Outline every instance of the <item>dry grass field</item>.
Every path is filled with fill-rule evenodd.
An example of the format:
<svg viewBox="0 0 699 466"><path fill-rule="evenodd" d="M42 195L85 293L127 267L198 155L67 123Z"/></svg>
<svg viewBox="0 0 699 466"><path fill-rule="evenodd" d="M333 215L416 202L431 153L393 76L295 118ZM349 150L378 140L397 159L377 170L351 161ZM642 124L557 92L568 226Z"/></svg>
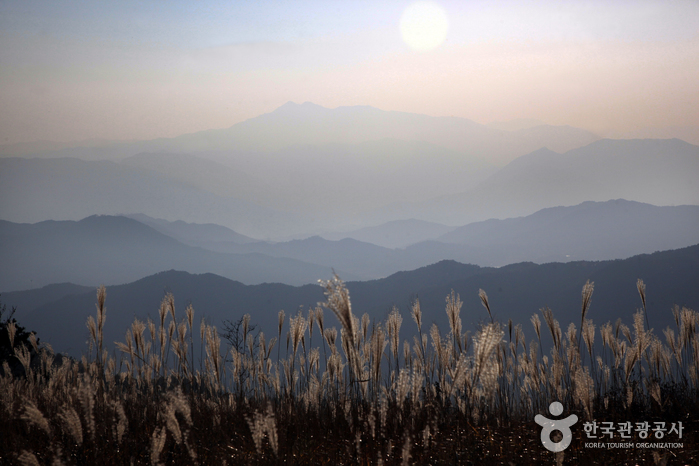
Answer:
<svg viewBox="0 0 699 466"><path fill-rule="evenodd" d="M81 361L55 357L49 346L15 343L16 324L7 318L0 331L9 341L13 354L3 362L0 383L0 464L36 465L141 464L579 464L697 464L699 455L696 418L699 413L699 313L686 308L674 309L675 327L662 330L662 337L647 327L645 317L645 285L639 279L640 306L631 327L619 320L596 325L586 317L594 290L590 282L582 290L580 321L562 327L548 308L530 317L534 337L527 339L522 325L494 320L486 292L479 293L485 310L483 324L472 332L463 332L460 297L453 292L445 299L450 328L424 328L419 300L414 302L407 320L395 309L384 323L353 315L348 291L338 277L323 283L327 300L324 305L287 318L282 310L276 335L255 334L248 315L226 336L203 321L196 326L193 307L177 312L173 295L167 295L160 306L158 322L135 320L116 350L102 338L107 319L105 287L97 291L97 315L86 322L92 339ZM585 443L605 441L587 439L583 425L593 422L650 422L651 429L646 440L634 429L628 442L681 442L682 448L591 448ZM534 422L535 414L549 415L548 406L558 400L565 406L564 417L574 412L578 417L570 447L556 454L544 449L540 439L541 427ZM323 307L338 319L340 328L328 326ZM665 439L657 441L656 422L666 422ZM669 426L680 421L683 427L681 439ZM401 328L415 337L401 341Z"/></svg>

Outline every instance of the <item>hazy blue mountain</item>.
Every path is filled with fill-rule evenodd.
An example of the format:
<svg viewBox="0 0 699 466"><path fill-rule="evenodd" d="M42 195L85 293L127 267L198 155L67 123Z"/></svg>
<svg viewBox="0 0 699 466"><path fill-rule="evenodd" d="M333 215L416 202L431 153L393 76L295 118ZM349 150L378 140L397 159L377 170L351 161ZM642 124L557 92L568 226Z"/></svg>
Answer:
<svg viewBox="0 0 699 466"><path fill-rule="evenodd" d="M143 213L152 217L196 223L217 223L245 235L266 240L324 231L349 231L394 220L415 219L451 225L461 225L490 218L508 218L531 214L543 208L622 198L657 205L699 205L699 195L693 175L699 172L699 147L676 140L605 140L562 154L542 149L519 158L486 178L487 167L462 154L436 149L429 144L383 140L352 146L294 147L271 157L239 162L258 167L259 172L243 169L238 176L251 173L254 187L246 199L221 196L229 174L237 171L211 162L201 163L201 173L197 157L145 153L127 163L87 162L75 159L0 159L0 218L18 222L33 222L49 219L77 219L94 214L120 214ZM456 191L462 192L428 199L432 196ZM248 185L242 184L236 188L245 193ZM128 165L138 160L141 166Z"/></svg>
<svg viewBox="0 0 699 466"><path fill-rule="evenodd" d="M531 119L521 118L522 119L517 119L505 121L500 121L492 122L487 124L488 127L505 131L518 131L524 129L532 128L538 126L547 125L543 121L535 119Z"/></svg>
<svg viewBox="0 0 699 466"><path fill-rule="evenodd" d="M96 287L77 285L70 283L57 283L23 291L17 291L3 292L0 296L0 302L5 303L12 303L11 307L15 307L19 309L26 310L33 309L61 299L66 296L79 295L94 291Z"/></svg>
<svg viewBox="0 0 699 466"><path fill-rule="evenodd" d="M157 231L173 238L185 244L206 247L205 245L210 243L229 242L240 244L255 242L259 240L243 235L223 226L215 224L201 224L189 223L179 220L172 222L163 219L153 218L143 214L132 214L124 216L147 225Z"/></svg>
<svg viewBox="0 0 699 466"><path fill-rule="evenodd" d="M648 318L657 335L667 326L673 324L671 310L675 304L697 309L699 305L699 245L691 247L612 261L537 264L521 263L493 269L445 261L412 271L398 273L381 280L348 283L354 314L360 316L366 312L374 319L384 319L393 305L399 307L403 316L402 337L410 339L416 329L407 309L412 298L419 297L423 313L423 331L428 331L432 323L437 323L444 334L449 330L444 308L446 296L452 289L459 294L464 304L461 314L465 331L489 319L478 298L478 289L487 291L494 316L505 324L509 318L523 325L529 341L536 337L528 319L547 305L565 328L570 321L580 326L580 290L587 280L595 281L595 289L588 317L598 325L621 318L629 325L633 314L642 305L636 289L636 280L641 277L647 285ZM296 287L278 284L246 285L211 274L195 275L172 271L150 276L132 283L107 287L107 323L105 329L105 341L122 341L125 330L135 317L154 319L165 292L173 292L179 320L187 304L193 304L198 319L204 316L208 322L219 327L224 319L236 319L248 312L268 338L277 336L277 312L282 309L293 316L299 308L305 312L324 299L322 287L315 285ZM31 308L20 308L17 312L18 320L60 351L67 351L79 355L86 347L87 334L84 324L88 315L95 314L95 290L79 295L67 293L60 299ZM8 306L29 300L24 297L40 290L9 294L12 299L3 300ZM331 311L325 310L325 327L340 326ZM288 329L288 319L282 337Z"/></svg>
<svg viewBox="0 0 699 466"><path fill-rule="evenodd" d="M606 202L586 202L576 206L544 209L526 217L478 222L461 227L434 240L421 241L402 248L388 248L350 238L332 241L316 236L309 238L276 243L264 242L242 242L236 239L218 241L212 236L195 236L193 228L187 242L217 252L239 254L258 253L273 257L289 258L342 270L362 279L382 278L402 270L411 270L446 259L486 266L498 266L525 261L537 263L619 259L639 254L684 247L699 243L699 206L659 207L620 199ZM410 232L412 225L422 226L420 221L408 221L386 226L385 232ZM426 228L437 231L447 227L427 223Z"/></svg>
<svg viewBox="0 0 699 466"><path fill-rule="evenodd" d="M168 153L141 153L120 162L129 166L152 170L174 180L223 197L233 197L276 209L301 213L315 218L315 223L348 222L348 214L400 200L420 201L439 195L454 194L476 185L496 171L496 167L480 158L467 156L460 152L423 142L384 139L353 144L295 145L271 152L210 152L197 156ZM313 224L309 224L306 231L314 231Z"/></svg>
<svg viewBox="0 0 699 466"><path fill-rule="evenodd" d="M335 241L326 240L318 236L309 238L277 243L259 242L242 244L229 242L208 243L204 246L215 251L241 254L252 253L259 253L274 257L291 258L323 265L348 272L365 279L383 277L402 269L400 253L394 250L350 239Z"/></svg>
<svg viewBox="0 0 699 466"><path fill-rule="evenodd" d="M573 145L570 141L578 139L582 142L584 137L580 129L565 125L561 126L545 125L538 125L536 126L526 127L513 132L514 135L528 141L530 146L541 148L547 148L556 152L563 153L576 148L583 147L591 143L600 139L597 135L588 134L586 143Z"/></svg>
<svg viewBox="0 0 699 466"><path fill-rule="evenodd" d="M146 224L122 217L91 217L78 222L41 222L33 225L0 222L0 260L9 265L0 274L0 291L30 288L63 281L93 285L100 283L124 283L142 276L173 268L197 273L212 272L247 283L278 282L291 284L312 283L333 268L349 279L377 279L405 270L411 270L446 259L486 266L499 266L524 260L538 263L583 260L607 260L699 243L699 206L659 207L621 200L602 203L587 202L577 206L546 209L527 217L480 222L462 227L436 240L422 241L397 250L347 238L336 241L315 237L278 243L250 241L230 230L216 225L195 225L151 219L142 215L134 216Z"/></svg>
<svg viewBox="0 0 699 466"><path fill-rule="evenodd" d="M229 227L241 233L264 237L278 231L288 232L291 224L304 225L304 218L264 207L248 201L222 197L212 193L174 180L151 170L132 167L109 161L86 161L70 158L44 159L0 158L0 218L15 222L36 222L48 219L65 220L77 220L93 214L119 215L123 214L142 213L152 217L200 223L215 223Z"/></svg>
<svg viewBox="0 0 699 466"><path fill-rule="evenodd" d="M143 153L117 163L109 161L84 161L77 159L0 159L0 218L18 222L34 222L48 219L75 220L94 214L114 215L140 213L153 217L197 223L217 223L249 236L267 239L355 225L354 216L357 212L400 199L425 200L436 194L451 194L476 183L496 170L492 165L426 143L383 140L352 146L292 147L283 152L237 159L238 169L195 156L165 153Z"/></svg>
<svg viewBox="0 0 699 466"><path fill-rule="evenodd" d="M169 151L174 152L197 153L209 151L252 151L256 152L273 151L296 145L353 144L389 138L407 141L424 141L471 156L484 157L496 164L502 164L544 146L554 147L562 151L585 145L600 138L588 131L567 127L550 127L548 131L553 140L541 139L540 135L533 137L526 133L518 134L482 125L467 119L454 117L437 117L393 111L385 111L366 106L341 107L329 109L308 102L301 104L289 102L274 111L239 123L229 128L208 130L176 137L126 143L109 144L102 147L82 147L58 150L42 154L49 156L69 156L90 159L110 159L127 157L143 152Z"/></svg>
<svg viewBox="0 0 699 466"><path fill-rule="evenodd" d="M22 224L0 221L0 263L4 264L0 271L0 291L10 291L69 281L83 285L115 284L129 282L141 277L172 268L196 273L211 272L249 284L268 282L276 282L294 284L313 283L330 273L331 268L287 258L274 258L260 253L240 254L223 254L185 245L135 220L123 217L93 216L79 221L47 221L34 224Z"/></svg>
<svg viewBox="0 0 699 466"><path fill-rule="evenodd" d="M464 224L494 218L504 218L528 215L546 207L575 205L587 201L605 201L619 198L658 205L699 205L699 192L696 188L696 175L699 171L699 147L677 139L663 140L611 140L607 139L561 154L545 149L541 149L515 160L473 189L456 195L437 198L424 203L399 204L367 213L365 222L398 218L413 217L435 222Z"/></svg>
<svg viewBox="0 0 699 466"><path fill-rule="evenodd" d="M682 126L652 127L642 128L627 132L621 132L611 135L612 138L625 139L642 139L646 138L661 139L668 139L677 138L695 145L699 145L699 125L686 125Z"/></svg>
<svg viewBox="0 0 699 466"><path fill-rule="evenodd" d="M208 159L191 155L176 153L160 152L158 153L140 153L119 161L123 165L140 169L146 169L172 180L180 184L188 185L224 198L236 198L259 204L260 194L271 188L264 180L264 177L258 177L243 167L234 168Z"/></svg>
<svg viewBox="0 0 699 466"><path fill-rule="evenodd" d="M678 248L699 243L699 206L657 206L618 199L605 202L585 202L576 206L547 208L525 217L497 220L493 219L466 225L437 238L440 242L463 244L471 247L477 255L472 256L472 263L498 266L521 261L545 262L583 260L600 260L629 257L638 254Z"/></svg>
<svg viewBox="0 0 699 466"><path fill-rule="evenodd" d="M345 238L349 238L389 248L404 248L412 244L428 240L435 239L455 229L456 227L413 219L397 220L388 222L375 226L367 227L347 232L325 233L320 236L329 240L339 240Z"/></svg>
<svg viewBox="0 0 699 466"><path fill-rule="evenodd" d="M290 258L342 270L364 280L383 278L399 271L410 270L446 259L466 261L472 256L470 246L432 242L423 242L418 245L404 249L391 249L347 238L335 242L316 236L309 238L277 243L260 242L243 244L233 243L209 243L204 246L215 251L240 254L257 253L280 258Z"/></svg>
<svg viewBox="0 0 699 466"><path fill-rule="evenodd" d="M63 150L86 150L108 146L117 143L118 141L94 138L85 140L68 142L62 142L41 140L37 141L0 145L0 157L13 157L34 156L37 154L56 154ZM130 141L119 141L123 143Z"/></svg>
<svg viewBox="0 0 699 466"><path fill-rule="evenodd" d="M401 270L410 270L447 259L484 266L498 266L525 261L537 263L621 259L640 254L684 247L699 243L699 206L655 206L620 199L606 202L586 202L575 206L547 208L525 217L477 222L456 229L433 240L420 241L403 248L391 249L348 238L332 241L317 237L278 243L210 243L203 246L216 251L242 253L257 252L276 257L287 257L337 268L365 278L381 278ZM385 231L392 231L392 224ZM411 225L413 220L402 225Z"/></svg>

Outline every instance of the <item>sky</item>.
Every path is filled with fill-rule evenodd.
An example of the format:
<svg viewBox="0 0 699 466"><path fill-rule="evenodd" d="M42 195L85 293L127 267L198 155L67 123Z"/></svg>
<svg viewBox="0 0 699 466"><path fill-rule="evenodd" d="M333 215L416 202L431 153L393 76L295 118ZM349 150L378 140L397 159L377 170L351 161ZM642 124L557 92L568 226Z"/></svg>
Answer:
<svg viewBox="0 0 699 466"><path fill-rule="evenodd" d="M289 101L311 102L330 108L359 105L438 116L459 116L483 123L524 118L588 129L602 136L623 134L650 128L699 126L699 1L447 1L425 2L395 1L123 1L0 1L0 144L46 140L57 141L150 139L225 127L271 111Z"/></svg>

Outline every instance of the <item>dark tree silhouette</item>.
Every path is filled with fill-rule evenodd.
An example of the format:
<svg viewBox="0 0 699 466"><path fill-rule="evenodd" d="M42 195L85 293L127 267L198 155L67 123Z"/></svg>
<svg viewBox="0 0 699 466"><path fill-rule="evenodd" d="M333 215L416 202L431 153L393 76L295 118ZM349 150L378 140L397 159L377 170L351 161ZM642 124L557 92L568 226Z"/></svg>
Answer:
<svg viewBox="0 0 699 466"><path fill-rule="evenodd" d="M21 347L25 348L32 353L33 347L30 339L32 335L36 336L35 332L28 331L20 325L18 325L16 319L13 317L16 311L16 307L13 307L7 314L7 307L5 303L0 302L0 375L4 375L4 365L5 361L15 375L23 373L22 367L15 355L15 351ZM12 340L10 338L10 331L14 325L14 334ZM40 339L36 338L36 344L38 345Z"/></svg>

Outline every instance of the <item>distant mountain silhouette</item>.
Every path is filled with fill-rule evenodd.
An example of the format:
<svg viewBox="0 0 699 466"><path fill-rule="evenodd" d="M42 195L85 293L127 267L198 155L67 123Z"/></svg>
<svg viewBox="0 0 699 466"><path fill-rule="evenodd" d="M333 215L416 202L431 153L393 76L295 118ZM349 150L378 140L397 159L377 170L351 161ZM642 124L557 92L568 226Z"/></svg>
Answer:
<svg viewBox="0 0 699 466"><path fill-rule="evenodd" d="M230 156L248 171L193 157L175 154L144 154L123 162L87 162L76 159L0 159L0 218L17 222L33 222L49 219L77 219L97 213L114 215L140 213L165 220L219 224L248 236L265 240L331 231L351 231L396 220L413 219L451 225L460 225L488 219L526 216L543 208L622 198L657 205L699 205L699 195L693 175L699 172L699 148L679 140L602 140L560 155L544 148L520 157L488 177L493 168L463 154L420 142L381 140L352 145L318 146L295 146L275 154ZM238 191L239 197L224 196Z"/></svg>
<svg viewBox="0 0 699 466"><path fill-rule="evenodd" d="M153 218L143 214L132 214L124 216L147 225L159 232L175 239L185 244L196 246L201 246L209 243L230 242L241 244L259 241L253 238L243 235L225 227L215 224L201 224L189 223L179 220L172 222L163 219Z"/></svg>
<svg viewBox="0 0 699 466"><path fill-rule="evenodd" d="M3 292L0 297L0 301L5 303L10 302L19 309L27 310L36 308L52 302L57 301L67 296L74 295L78 295L93 292L96 287L77 285L70 283L58 283L21 291Z"/></svg>
<svg viewBox="0 0 699 466"><path fill-rule="evenodd" d="M83 151L95 148L100 148L118 143L125 143L131 141L119 141L96 138L84 140L68 142L47 141L43 140L10 144L4 144L0 145L0 157L15 157L45 155L55 154L63 150L71 150L75 149Z"/></svg>
<svg viewBox="0 0 699 466"><path fill-rule="evenodd" d="M331 268L287 258L277 258L258 253L244 254L223 254L185 245L135 220L123 217L94 216L78 221L47 221L34 224L22 224L0 221L0 281L1 291L9 291L68 281L84 285L97 285L101 283L124 283L164 270L175 268L195 273L212 272L250 284L268 282L277 282L293 284L313 283L330 272Z"/></svg>
<svg viewBox="0 0 699 466"><path fill-rule="evenodd" d="M612 199L625 199L657 205L699 205L699 191L695 186L695 174L699 172L699 147L677 139L665 140L606 140L595 142L584 147L561 154L545 149L541 149L515 160L473 189L456 195L437 198L427 202L389 206L364 216L367 222L380 218L384 221L408 216L430 221L454 224L456 219L462 224L494 218L505 218L527 215L547 207L575 205L587 201L606 201Z"/></svg>
<svg viewBox="0 0 699 466"><path fill-rule="evenodd" d="M0 273L0 291L23 289L59 282L70 281L84 285L102 283L124 283L145 275L172 268L196 273L211 272L247 283L279 282L290 284L313 283L333 268L349 279L362 280L384 278L399 271L412 270L446 259L486 266L499 266L524 261L540 263L626 258L632 255L688 246L699 242L699 206L661 207L621 200L602 203L588 202L576 206L545 209L527 217L479 222L461 227L434 240L422 241L403 248L391 249L349 238L333 241L318 236L278 243L255 241L218 225L201 225L158 220L142 215L133 215L138 221L123 217L93 216L78 222L42 222L31 225L0 222L0 259L6 266ZM409 232L412 222L388 226L386 231L393 232L402 225Z"/></svg>
<svg viewBox="0 0 699 466"><path fill-rule="evenodd" d="M397 220L370 227L363 228L352 231L341 233L328 233L320 235L328 240L337 240L345 238L351 238L356 240L370 243L389 248L404 248L412 244L437 238L456 228L451 226L436 223L413 219L406 220Z"/></svg>
<svg viewBox="0 0 699 466"><path fill-rule="evenodd" d="M434 117L417 114L381 110L367 106L353 106L330 109L308 102L301 104L289 102L273 111L239 123L229 128L208 130L174 137L126 143L108 144L102 147L78 147L74 149L62 149L42 154L50 156L67 156L91 159L111 159L128 157L143 152L170 152L199 153L211 151L273 151L296 145L353 144L390 138L408 141L424 141L471 156L487 157L492 162L502 164L544 146L561 151L583 146L600 138L588 131L564 126L552 126L536 135L525 133L518 134L489 127L464 118L450 117Z"/></svg>
<svg viewBox="0 0 699 466"><path fill-rule="evenodd" d="M345 220L346 214L401 200L424 200L437 195L454 194L468 187L474 187L483 179L493 174L498 168L482 159L425 142L383 139L352 144L295 145L269 152L209 152L197 156L174 153L141 153L123 160L122 164L132 167L151 170L176 181L225 198L232 197L275 209L298 213L317 220L313 223L306 222L306 232L315 231L314 223L352 223L352 219Z"/></svg>
<svg viewBox="0 0 699 466"><path fill-rule="evenodd" d="M549 306L564 327L571 322L580 325L580 292L587 279L596 282L589 317L598 325L621 318L628 325L632 324L632 314L642 305L636 289L636 280L641 277L647 285L648 318L657 335L668 325L674 325L671 310L675 304L697 309L699 302L699 245L691 247L612 261L537 264L521 263L495 269L444 261L409 272L401 272L381 280L348 283L355 315L369 314L372 319L384 319L393 305L399 306L403 316L402 339L409 338L416 331L407 309L411 298L419 297L423 313L423 331L428 331L434 321L445 334L449 326L444 309L446 296L452 289L459 294L464 303L461 315L465 331L488 319L478 297L478 289L484 289L488 294L494 315L503 323L510 319L523 325L529 341L535 338L529 319L544 306ZM197 318L205 317L208 323L220 326L223 319L236 319L248 312L268 338L277 335L277 312L282 309L293 316L300 307L304 312L324 300L322 288L317 285L295 287L279 284L245 285L212 274L194 275L182 272L169 271L150 276L129 284L107 287L107 308L106 341L122 341L125 330L135 317L155 319L160 302L167 291L175 295L178 319L182 317L186 304L193 304ZM17 318L57 349L78 355L85 350L86 330L84 324L88 315L94 314L95 291L82 294L65 293L61 299L29 308L29 295L43 293L40 289L2 295L7 306L22 302L27 307L18 309ZM332 313L325 310L325 327L340 326ZM288 328L287 322L282 339Z"/></svg>
<svg viewBox="0 0 699 466"><path fill-rule="evenodd" d="M616 200L602 203L588 202L576 206L548 208L526 217L473 223L457 229L434 240L421 241L403 248L390 249L350 238L332 241L316 236L305 239L277 243L228 241L205 241L192 236L188 242L218 252L241 254L259 253L274 257L284 257L343 270L363 279L383 278L402 270L411 270L446 259L487 266L499 266L524 261L540 263L628 258L633 255L683 247L699 243L699 206L658 207L624 200ZM381 233L418 239L412 232L441 232L452 228L413 220L386 224L373 230L360 230L358 235L376 236L381 239Z"/></svg>
<svg viewBox="0 0 699 466"><path fill-rule="evenodd" d="M505 131L517 131L531 128L539 126L546 125L543 121L535 119L523 119L517 119L506 121L500 121L492 122L487 124L488 127Z"/></svg>
<svg viewBox="0 0 699 466"><path fill-rule="evenodd" d="M473 262L483 265L503 265L524 260L538 262L585 260L599 260L630 257L637 254L678 248L699 243L699 206L669 206L659 207L620 199L604 202L585 202L576 206L547 208L525 217L479 222L460 227L436 239L442 242L463 244L482 252L473 256Z"/></svg>
<svg viewBox="0 0 699 466"><path fill-rule="evenodd" d="M375 278L385 277L399 270L410 270L445 259L449 259L485 266L499 266L524 261L539 263L621 259L639 254L684 247L699 243L699 206L669 206L659 207L620 199L606 202L586 202L575 206L544 209L526 217L476 222L456 229L433 240L421 241L401 249L390 250L348 238L338 241L327 241L318 237L281 243L218 244L211 249L227 252L258 252L277 257L285 257L337 267L360 276ZM410 233L412 225L423 226L419 221L389 223L377 229L378 235L383 231L393 234L403 231ZM426 223L427 227L437 230L442 226Z"/></svg>
<svg viewBox="0 0 699 466"><path fill-rule="evenodd" d="M255 175L243 167L237 168L218 163L207 158L180 153L164 152L156 153L140 153L119 161L120 165L148 170L160 176L173 180L179 184L186 185L225 198L234 198L257 204L261 194L270 188L263 177Z"/></svg>
<svg viewBox="0 0 699 466"><path fill-rule="evenodd" d="M289 224L298 223L303 224L303 217L274 210L243 200L223 197L174 180L152 170L133 167L109 161L87 161L71 158L47 159L0 158L0 218L16 222L36 222L48 219L66 219L77 220L93 214L119 215L138 212L154 217L200 223L218 223L243 233L270 235L273 230L287 231Z"/></svg>
<svg viewBox="0 0 699 466"><path fill-rule="evenodd" d="M620 139L642 139L646 138L661 139L668 139L677 138L695 145L699 145L699 125L686 125L682 126L652 127L641 128L627 132L620 132L609 136Z"/></svg>

